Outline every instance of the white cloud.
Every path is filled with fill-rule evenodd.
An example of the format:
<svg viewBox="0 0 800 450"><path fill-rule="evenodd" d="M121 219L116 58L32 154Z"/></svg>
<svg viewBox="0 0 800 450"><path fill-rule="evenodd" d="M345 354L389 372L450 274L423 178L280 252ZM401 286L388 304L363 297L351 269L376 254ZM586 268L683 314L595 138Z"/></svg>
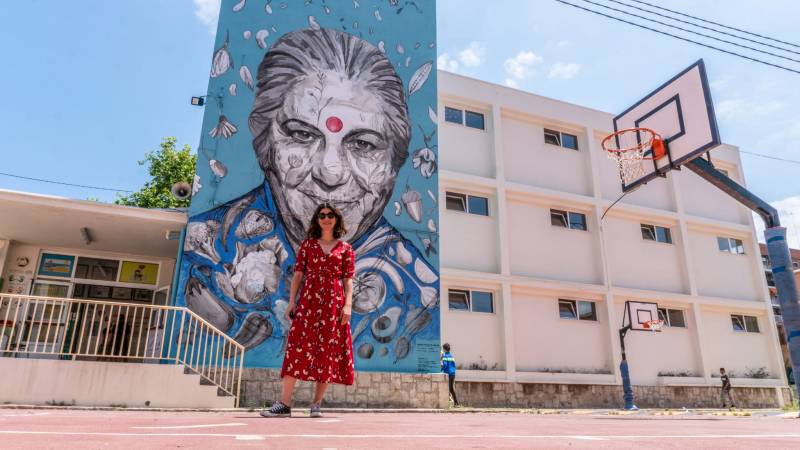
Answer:
<svg viewBox="0 0 800 450"><path fill-rule="evenodd" d="M503 66L507 74L511 77L520 80L533 75L534 73L534 65L542 61L541 57L530 51L520 51L515 57L506 59Z"/></svg>
<svg viewBox="0 0 800 450"><path fill-rule="evenodd" d="M518 88L519 86L516 80L515 80L511 78L507 78L504 80L504 84L509 87L514 88Z"/></svg>
<svg viewBox="0 0 800 450"><path fill-rule="evenodd" d="M459 62L456 60L450 57L449 53L444 53L439 55L437 59L437 65L438 69L453 72L457 72L459 68Z"/></svg>
<svg viewBox="0 0 800 450"><path fill-rule="evenodd" d="M769 203L777 209L781 221L781 225L787 228L787 242L791 248L800 248L800 195ZM760 242L764 242L764 224L762 219L758 216L754 214L754 219L757 236Z"/></svg>
<svg viewBox="0 0 800 450"><path fill-rule="evenodd" d="M581 67L580 64L574 63L565 63L560 61L555 63L551 66L548 74L548 78L553 79L562 79L567 80L575 78L580 72Z"/></svg>
<svg viewBox="0 0 800 450"><path fill-rule="evenodd" d="M220 9L221 0L193 0L195 7L195 14L199 21L205 25L208 26L212 34L216 32L218 16Z"/></svg>
<svg viewBox="0 0 800 450"><path fill-rule="evenodd" d="M459 52L458 56L461 63L466 67L476 67L480 65L484 62L486 50L484 44L476 41L472 41L467 48Z"/></svg>

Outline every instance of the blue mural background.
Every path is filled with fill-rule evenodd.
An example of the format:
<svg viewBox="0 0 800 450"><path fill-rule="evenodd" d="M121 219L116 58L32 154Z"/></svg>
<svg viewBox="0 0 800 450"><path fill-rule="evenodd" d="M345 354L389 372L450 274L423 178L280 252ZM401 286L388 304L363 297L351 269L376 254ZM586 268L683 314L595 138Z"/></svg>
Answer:
<svg viewBox="0 0 800 450"><path fill-rule="evenodd" d="M381 275L377 283L386 288L378 308L366 311L354 310L352 321L357 371L437 372L439 368L439 302L437 128L435 1L375 0L245 0L223 0L222 4L209 83L186 239L179 275L176 304L187 306L205 318L214 313L222 318L213 323L232 336L249 339L246 327L268 337L247 350L245 364L249 367L281 367L287 324L280 311L287 298L295 251L286 235L270 189L257 159L248 122L256 92L243 69L254 79L265 52L285 33L304 28L332 28L357 36L380 48L403 81L411 129L409 156L397 174L394 189L382 216L366 233L351 242L358 253L356 282L370 273ZM245 248L273 251L276 244L281 250L274 252L280 272L276 291L244 303L233 295L229 282L220 280L233 274ZM265 233L238 233L250 211L272 224ZM219 68L221 49L229 55L230 68L219 74ZM220 126L221 115L230 125L225 133ZM385 336L385 326L395 327L392 336ZM420 74L428 76L419 86Z"/></svg>

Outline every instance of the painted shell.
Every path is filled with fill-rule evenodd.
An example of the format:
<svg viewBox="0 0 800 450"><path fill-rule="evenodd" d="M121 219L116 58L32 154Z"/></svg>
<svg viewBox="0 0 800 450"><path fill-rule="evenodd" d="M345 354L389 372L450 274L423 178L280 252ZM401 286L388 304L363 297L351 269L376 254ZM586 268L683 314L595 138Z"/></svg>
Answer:
<svg viewBox="0 0 800 450"><path fill-rule="evenodd" d="M244 217L238 225L235 231L235 237L242 239L247 239L269 233L274 230L274 223L267 213L259 210L251 209L244 216Z"/></svg>
<svg viewBox="0 0 800 450"><path fill-rule="evenodd" d="M395 363L398 361L407 357L410 352L410 342L407 337L403 336L398 339L395 343L394 348Z"/></svg>
<svg viewBox="0 0 800 450"><path fill-rule="evenodd" d="M385 312L374 320L371 326L371 331L374 338L379 342L386 343L391 341L398 327L400 316L402 312L401 308L396 306L387 309Z"/></svg>
<svg viewBox="0 0 800 450"><path fill-rule="evenodd" d="M422 204L421 195L417 192L412 190L408 190L403 194L401 198L406 210L408 214L415 222L420 223L422 215Z"/></svg>
<svg viewBox="0 0 800 450"><path fill-rule="evenodd" d="M372 344L368 343L365 343L358 347L357 354L360 358L365 359L370 359L374 352L374 348Z"/></svg>
<svg viewBox="0 0 800 450"><path fill-rule="evenodd" d="M245 319L240 329L233 338L247 349L254 348L271 336L273 329L271 322L265 317L256 312L251 312Z"/></svg>
<svg viewBox="0 0 800 450"><path fill-rule="evenodd" d="M190 276L186 285L185 297L186 307L221 331L226 332L230 329L234 322L234 312L229 306L222 302L198 279Z"/></svg>
<svg viewBox="0 0 800 450"><path fill-rule="evenodd" d="M375 311L383 305L386 295L386 284L379 272L370 271L368 272L357 272L354 280L353 303L353 311L360 314L364 314Z"/></svg>

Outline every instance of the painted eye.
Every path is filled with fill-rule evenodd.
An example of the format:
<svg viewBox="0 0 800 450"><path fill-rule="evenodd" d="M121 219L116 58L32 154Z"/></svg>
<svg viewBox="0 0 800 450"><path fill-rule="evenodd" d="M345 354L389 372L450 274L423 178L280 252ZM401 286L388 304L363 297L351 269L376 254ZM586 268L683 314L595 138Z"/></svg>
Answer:
<svg viewBox="0 0 800 450"><path fill-rule="evenodd" d="M376 146L370 142L361 139L357 139L353 141L353 148L359 151L370 151L375 150Z"/></svg>
<svg viewBox="0 0 800 450"><path fill-rule="evenodd" d="M303 130L291 130L290 135L294 140L298 142L307 143L312 141L314 137L312 134L307 131Z"/></svg>

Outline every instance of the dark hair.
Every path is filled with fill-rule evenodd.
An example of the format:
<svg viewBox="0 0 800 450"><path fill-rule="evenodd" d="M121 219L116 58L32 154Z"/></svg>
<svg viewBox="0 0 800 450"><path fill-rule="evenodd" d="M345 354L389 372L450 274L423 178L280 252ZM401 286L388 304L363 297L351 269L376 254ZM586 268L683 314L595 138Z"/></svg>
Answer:
<svg viewBox="0 0 800 450"><path fill-rule="evenodd" d="M330 203L326 202L317 206L307 229L307 238L318 239L322 237L322 229L320 225L318 216L323 209L329 209L336 217L336 222L334 226L333 233L334 238L338 239L345 235L347 231L344 222L343 216L340 211Z"/></svg>
<svg viewBox="0 0 800 450"><path fill-rule="evenodd" d="M448 352L452 349L451 348L449 343L445 343L444 345L443 343L443 349L447 352Z"/></svg>
<svg viewBox="0 0 800 450"><path fill-rule="evenodd" d="M721 368L718 370L722 371L725 371L725 368Z"/></svg>
<svg viewBox="0 0 800 450"><path fill-rule="evenodd" d="M256 80L256 94L249 120L249 126L254 137L253 146L262 169L266 171L269 164L269 151L266 147L270 125L286 96L300 80L309 77L317 77L327 71L337 71L349 79L363 85L383 103L387 120L387 133L392 144L392 168L397 172L407 158L411 131L403 83L388 58L376 47L366 40L335 29L323 28L319 29L303 29L290 32L280 37L265 55L258 68Z"/></svg>

